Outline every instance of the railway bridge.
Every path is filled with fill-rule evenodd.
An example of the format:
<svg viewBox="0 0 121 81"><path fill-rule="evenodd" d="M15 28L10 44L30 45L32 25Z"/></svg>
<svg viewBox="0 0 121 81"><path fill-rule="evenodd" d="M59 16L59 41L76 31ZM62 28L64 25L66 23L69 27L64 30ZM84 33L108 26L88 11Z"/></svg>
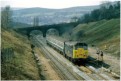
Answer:
<svg viewBox="0 0 121 81"><path fill-rule="evenodd" d="M38 30L42 32L43 33L43 37L46 37L46 34L49 29L54 29L58 31L59 32L59 36L60 35L65 32L69 30L70 29L74 28L77 24L78 23L62 23L60 24L55 24L49 25L35 26L28 27L20 28L13 28L18 32L19 32L23 34L25 34L29 36L30 36L30 33L35 30Z"/></svg>

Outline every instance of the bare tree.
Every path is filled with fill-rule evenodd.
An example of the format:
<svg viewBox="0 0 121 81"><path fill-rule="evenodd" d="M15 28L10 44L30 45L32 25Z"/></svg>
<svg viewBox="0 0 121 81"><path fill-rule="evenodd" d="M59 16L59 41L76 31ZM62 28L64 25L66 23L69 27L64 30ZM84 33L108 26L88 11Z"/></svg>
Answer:
<svg viewBox="0 0 121 81"><path fill-rule="evenodd" d="M39 18L38 17L34 17L33 26L39 26Z"/></svg>
<svg viewBox="0 0 121 81"><path fill-rule="evenodd" d="M11 26L12 20L12 12L10 8L10 6L6 6L6 7L2 9L1 14L1 27L7 28Z"/></svg>

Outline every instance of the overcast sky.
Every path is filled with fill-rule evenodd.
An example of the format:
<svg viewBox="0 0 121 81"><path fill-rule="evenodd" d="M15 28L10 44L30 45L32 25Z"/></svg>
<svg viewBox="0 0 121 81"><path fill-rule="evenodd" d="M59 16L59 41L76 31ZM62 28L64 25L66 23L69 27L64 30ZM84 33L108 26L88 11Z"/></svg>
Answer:
<svg viewBox="0 0 121 81"><path fill-rule="evenodd" d="M101 2L106 1L120 1L118 0L1 0L1 6L3 7L7 5L10 5L12 7L25 7L23 8L27 7L25 8L36 7L51 8L57 9L61 8L65 8L77 6L86 6L95 5L99 5Z"/></svg>

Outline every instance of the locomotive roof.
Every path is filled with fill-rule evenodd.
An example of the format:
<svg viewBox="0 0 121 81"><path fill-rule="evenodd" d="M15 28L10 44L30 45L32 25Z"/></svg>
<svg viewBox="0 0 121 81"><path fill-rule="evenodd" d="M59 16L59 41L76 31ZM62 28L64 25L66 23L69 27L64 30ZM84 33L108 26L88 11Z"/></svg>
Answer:
<svg viewBox="0 0 121 81"><path fill-rule="evenodd" d="M83 43L79 41L66 41L65 44L72 46L80 43L85 44L87 43Z"/></svg>

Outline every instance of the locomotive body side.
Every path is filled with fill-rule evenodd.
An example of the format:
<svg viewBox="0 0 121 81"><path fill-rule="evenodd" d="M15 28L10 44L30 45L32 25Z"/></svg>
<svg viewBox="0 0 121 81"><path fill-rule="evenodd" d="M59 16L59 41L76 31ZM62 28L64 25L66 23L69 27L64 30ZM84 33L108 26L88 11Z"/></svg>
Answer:
<svg viewBox="0 0 121 81"><path fill-rule="evenodd" d="M64 46L64 52L66 56L72 58L73 56L73 46L70 46L66 44Z"/></svg>

